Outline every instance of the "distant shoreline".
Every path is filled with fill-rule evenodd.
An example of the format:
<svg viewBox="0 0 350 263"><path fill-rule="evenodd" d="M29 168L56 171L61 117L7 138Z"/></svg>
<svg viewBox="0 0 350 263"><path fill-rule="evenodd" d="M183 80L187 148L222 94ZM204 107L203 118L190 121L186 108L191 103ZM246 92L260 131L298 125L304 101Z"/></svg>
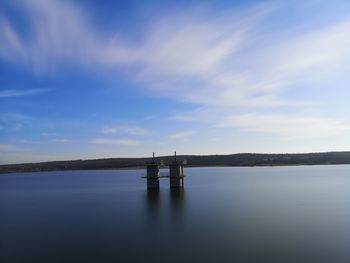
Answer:
<svg viewBox="0 0 350 263"><path fill-rule="evenodd" d="M145 166L139 166L137 167L125 167L107 168L85 169L72 169L42 170L10 171L0 171L0 176L2 175L18 173L22 174L29 173L51 172L57 172L64 171L62 172L77 171L95 171L102 170L100 171L127 170L142 170L146 168ZM350 163L340 163L338 164L292 164L294 165L289 164L283 165L284 164L278 165L266 165L244 166L236 166L218 165L214 166L214 165L208 166L202 165L204 166L194 166L188 165L184 167L191 168L254 168L275 167L288 167L309 166L327 166L346 165L350 165ZM166 169L169 167L167 166L161 166L160 169Z"/></svg>
<svg viewBox="0 0 350 263"><path fill-rule="evenodd" d="M177 157L178 161L186 160L188 167L262 167L285 166L318 165L341 165L350 164L350 152L325 152L321 153L285 154L268 154L244 153L225 155L182 155ZM53 171L95 170L108 170L115 169L119 170L138 169L142 169L153 160L151 158L110 158L106 159L77 160L65 161L60 161L33 163L16 164L0 165L0 174L11 173L30 172ZM174 156L161 156L156 158L156 162L164 164L165 167L174 160Z"/></svg>

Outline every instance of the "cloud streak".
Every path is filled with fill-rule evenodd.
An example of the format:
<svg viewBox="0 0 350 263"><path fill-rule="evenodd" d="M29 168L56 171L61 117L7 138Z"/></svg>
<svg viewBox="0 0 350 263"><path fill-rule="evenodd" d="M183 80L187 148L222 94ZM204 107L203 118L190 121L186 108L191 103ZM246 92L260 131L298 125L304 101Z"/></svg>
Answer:
<svg viewBox="0 0 350 263"><path fill-rule="evenodd" d="M24 90L12 89L4 90L0 91L0 98L6 98L17 97L28 96L38 94L45 93L51 90L52 89L37 88L39 89L32 89Z"/></svg>
<svg viewBox="0 0 350 263"><path fill-rule="evenodd" d="M33 122L33 118L29 116L21 114L15 113L0 113L0 126L1 126L3 130L15 132L22 130L22 128L27 126L28 125Z"/></svg>
<svg viewBox="0 0 350 263"><path fill-rule="evenodd" d="M139 141L127 139L119 139L101 138L97 138L89 141L89 143L93 144L102 145L127 145L132 146L130 145L135 145L139 144Z"/></svg>
<svg viewBox="0 0 350 263"><path fill-rule="evenodd" d="M130 135L139 136L143 136L147 135L151 133L150 131L142 127L136 126L122 125L118 125L120 126L113 126L106 127L101 130L101 133L106 134L114 134L119 132L122 133Z"/></svg>
<svg viewBox="0 0 350 263"><path fill-rule="evenodd" d="M117 133L118 129L114 127L105 127L107 128L103 128L101 131L101 133L106 134L113 134Z"/></svg>
<svg viewBox="0 0 350 263"><path fill-rule="evenodd" d="M184 140L188 139L197 133L195 132L197 131L194 131L190 130L192 131L187 131L179 132L169 135L168 138L178 140Z"/></svg>
<svg viewBox="0 0 350 263"><path fill-rule="evenodd" d="M72 141L72 140L64 138L56 138L51 140L53 141L51 142L60 143L65 143L63 144L67 143L71 143Z"/></svg>
<svg viewBox="0 0 350 263"><path fill-rule="evenodd" d="M310 139L325 138L342 134L350 131L350 124L345 122L338 121L328 118L304 117L295 115L277 114L246 114L235 116L227 117L220 123L216 125L219 127L237 127L246 132L265 133L277 135L286 138L308 138Z"/></svg>

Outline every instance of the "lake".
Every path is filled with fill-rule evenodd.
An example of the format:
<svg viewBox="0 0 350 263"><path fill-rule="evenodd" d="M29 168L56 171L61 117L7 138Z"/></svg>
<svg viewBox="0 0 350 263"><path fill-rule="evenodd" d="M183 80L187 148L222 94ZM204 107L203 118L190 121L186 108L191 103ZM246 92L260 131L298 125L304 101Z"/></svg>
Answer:
<svg viewBox="0 0 350 263"><path fill-rule="evenodd" d="M170 191L168 179L161 179L160 192L146 191L146 181L140 177L146 172L140 170L111 170L48 172L0 175L0 263L25 262L231 262L350 262L350 165L333 166L263 167L231 168L185 168L185 190Z"/></svg>

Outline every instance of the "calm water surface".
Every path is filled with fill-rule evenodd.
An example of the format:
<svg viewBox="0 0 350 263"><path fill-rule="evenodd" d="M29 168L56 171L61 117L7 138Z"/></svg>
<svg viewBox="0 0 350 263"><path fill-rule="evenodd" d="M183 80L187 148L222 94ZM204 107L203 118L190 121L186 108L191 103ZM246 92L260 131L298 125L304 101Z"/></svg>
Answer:
<svg viewBox="0 0 350 263"><path fill-rule="evenodd" d="M25 262L350 262L350 166L307 166L301 167L237 168L186 168L185 191L170 191L167 179L162 179L160 192L146 192L141 170L121 171L85 171L51 172L0 175L0 263Z"/></svg>

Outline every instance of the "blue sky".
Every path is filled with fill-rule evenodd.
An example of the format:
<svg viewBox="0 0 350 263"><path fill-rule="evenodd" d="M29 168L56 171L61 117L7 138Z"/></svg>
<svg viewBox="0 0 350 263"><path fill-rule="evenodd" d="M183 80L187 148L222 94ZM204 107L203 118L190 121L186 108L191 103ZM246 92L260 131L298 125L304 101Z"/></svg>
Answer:
<svg viewBox="0 0 350 263"><path fill-rule="evenodd" d="M305 152L350 150L350 109L348 101L350 96L350 1L108 1L0 0L0 164L12 163L91 158L148 156L154 151L159 155L170 154L175 150L180 154L223 154L243 152Z"/></svg>

